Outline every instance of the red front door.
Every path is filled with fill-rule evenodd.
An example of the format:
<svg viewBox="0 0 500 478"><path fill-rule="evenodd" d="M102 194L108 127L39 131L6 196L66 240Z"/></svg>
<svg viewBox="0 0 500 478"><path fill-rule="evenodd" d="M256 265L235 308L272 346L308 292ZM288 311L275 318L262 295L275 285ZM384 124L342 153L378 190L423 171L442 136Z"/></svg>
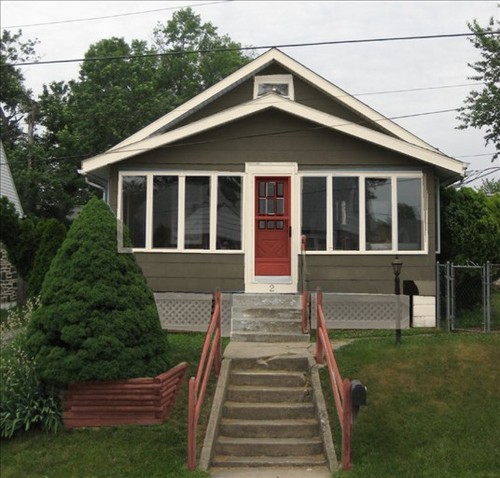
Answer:
<svg viewBox="0 0 500 478"><path fill-rule="evenodd" d="M290 177L257 177L255 187L255 276L291 276L291 242Z"/></svg>

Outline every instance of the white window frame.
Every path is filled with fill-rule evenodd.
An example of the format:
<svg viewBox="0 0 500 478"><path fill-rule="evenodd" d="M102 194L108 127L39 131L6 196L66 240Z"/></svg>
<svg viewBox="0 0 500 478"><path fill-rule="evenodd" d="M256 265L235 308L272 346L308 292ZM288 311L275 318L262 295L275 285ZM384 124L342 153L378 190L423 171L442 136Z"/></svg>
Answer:
<svg viewBox="0 0 500 478"><path fill-rule="evenodd" d="M304 177L325 177L327 182L326 199L326 223L327 229L326 240L326 250L317 250L305 251L309 255L393 255L397 254L412 255L428 255L428 219L427 186L423 172L386 171L340 171L304 171L299 173L300 179L300 185L299 210L302 211L302 186ZM333 190L332 177L357 177L359 182L359 250L341 250L333 248ZM391 180L391 187L392 237L391 248L386 250L366 250L366 219L365 182L366 178L386 178ZM398 237L397 182L400 178L412 178L421 180L421 192L422 250L400 250L396 247Z"/></svg>
<svg viewBox="0 0 500 478"><path fill-rule="evenodd" d="M146 217L145 248L131 248L132 252L172 253L223 254L243 254L244 228L243 208L244 188L244 174L240 172L230 172L162 170L120 170L118 174L118 186L117 217L121 224L123 217L123 207L122 203L123 191L123 176L141 176L146 177ZM153 176L175 176L179 177L178 188L178 227L177 248L152 248L153 219ZM186 177L203 176L210 178L210 247L206 249L185 248L185 195ZM217 225L218 177L226 177L229 176L241 177L241 249L216 249L216 243Z"/></svg>
<svg viewBox="0 0 500 478"><path fill-rule="evenodd" d="M293 76L289 74L278 74L276 75L268 75L256 76L254 79L254 91L253 98L255 99L259 97L258 93L260 85L265 84L288 84L288 95L281 95L285 98L288 98L293 101L294 99L294 89Z"/></svg>

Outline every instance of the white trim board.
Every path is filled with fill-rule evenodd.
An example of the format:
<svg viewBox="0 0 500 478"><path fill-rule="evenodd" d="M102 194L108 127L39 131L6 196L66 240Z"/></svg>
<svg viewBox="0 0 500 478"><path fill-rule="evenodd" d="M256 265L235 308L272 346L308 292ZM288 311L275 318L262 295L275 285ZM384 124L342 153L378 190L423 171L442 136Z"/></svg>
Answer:
<svg viewBox="0 0 500 478"><path fill-rule="evenodd" d="M292 101L274 93L270 94L199 120L187 125L160 135L145 139L129 146L125 146L82 161L82 171L86 173L158 148L223 125L269 109L275 109L318 124L325 127L377 145L453 172L460 175L464 174L465 165L461 162L438 152L389 136L366 127L351 123L345 120Z"/></svg>

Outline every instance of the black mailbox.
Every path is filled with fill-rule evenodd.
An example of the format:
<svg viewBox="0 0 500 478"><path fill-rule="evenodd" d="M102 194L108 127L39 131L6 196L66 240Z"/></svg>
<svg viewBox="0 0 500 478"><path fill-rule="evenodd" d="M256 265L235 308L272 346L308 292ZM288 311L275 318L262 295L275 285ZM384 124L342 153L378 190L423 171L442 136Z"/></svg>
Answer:
<svg viewBox="0 0 500 478"><path fill-rule="evenodd" d="M358 380L351 380L351 398L353 407L358 407L362 406L367 405L367 388Z"/></svg>

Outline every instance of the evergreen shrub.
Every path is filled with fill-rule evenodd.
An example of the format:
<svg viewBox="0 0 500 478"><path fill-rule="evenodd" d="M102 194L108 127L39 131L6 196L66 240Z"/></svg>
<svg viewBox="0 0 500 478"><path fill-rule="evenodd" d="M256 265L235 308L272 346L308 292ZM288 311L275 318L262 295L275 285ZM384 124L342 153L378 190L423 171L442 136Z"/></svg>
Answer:
<svg viewBox="0 0 500 478"><path fill-rule="evenodd" d="M53 260L43 283L41 294L42 307L35 312L28 329L30 350L34 353L37 368L40 378L47 382L63 385L79 381L126 379L136 377L154 376L167 370L169 366L166 341L160 323L152 292L149 288L132 254L118 252L117 245L116 219L107 205L101 200L93 198L87 204L73 223L63 243Z"/></svg>

